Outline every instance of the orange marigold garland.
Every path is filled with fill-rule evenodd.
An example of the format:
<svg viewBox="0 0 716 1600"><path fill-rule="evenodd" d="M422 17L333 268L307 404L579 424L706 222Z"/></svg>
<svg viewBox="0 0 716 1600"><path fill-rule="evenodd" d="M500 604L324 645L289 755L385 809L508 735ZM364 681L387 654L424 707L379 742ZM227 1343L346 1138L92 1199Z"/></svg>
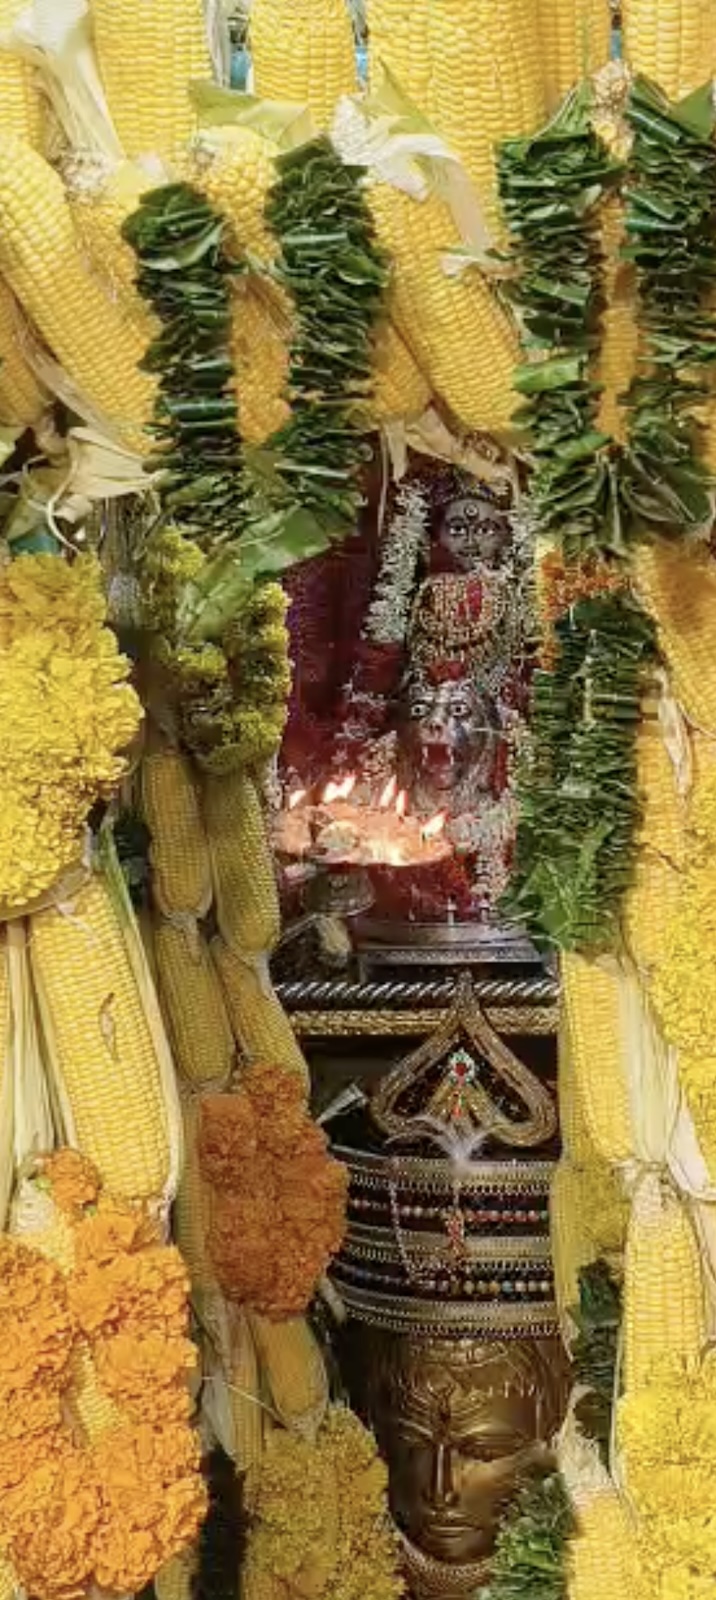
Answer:
<svg viewBox="0 0 716 1600"><path fill-rule="evenodd" d="M317 1283L341 1243L344 1232L347 1176L341 1165L329 1156L325 1136L309 1117L300 1081L285 1070L259 1065L248 1070L237 1094L208 1096L202 1102L200 1153L203 1177L211 1189L211 1219L207 1242L217 1277L226 1295L277 1321L303 1313L310 1301Z"/></svg>
<svg viewBox="0 0 716 1600"><path fill-rule="evenodd" d="M165 1563L194 1539L207 1508L198 1441L188 1425L187 1376L195 1356L186 1334L189 1280L177 1251L161 1244L155 1225L141 1212L117 1206L101 1195L97 1175L74 1151L38 1161L34 1181L73 1224L73 1260L65 1271L16 1237L0 1237L0 1547L23 1589L37 1600L83 1600L93 1589L122 1595L142 1589ZM71 1400L78 1350L88 1351L103 1391L118 1407L115 1421L91 1440L78 1424Z"/></svg>

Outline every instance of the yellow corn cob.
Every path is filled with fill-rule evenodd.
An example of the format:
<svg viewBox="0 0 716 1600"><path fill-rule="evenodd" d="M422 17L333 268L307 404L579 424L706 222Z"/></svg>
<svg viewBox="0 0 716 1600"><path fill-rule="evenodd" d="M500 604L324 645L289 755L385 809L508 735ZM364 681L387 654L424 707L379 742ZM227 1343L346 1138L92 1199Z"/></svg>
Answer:
<svg viewBox="0 0 716 1600"><path fill-rule="evenodd" d="M198 1141L201 1113L201 1098L187 1095L181 1102L184 1127L184 1161L174 1206L174 1230L177 1244L186 1263L191 1279L192 1293L216 1291L216 1278L206 1247L206 1237L210 1222L210 1191L202 1179L198 1151Z"/></svg>
<svg viewBox="0 0 716 1600"><path fill-rule="evenodd" d="M658 1381L670 1364L697 1363L707 1338L701 1262L697 1237L686 1207L668 1180L649 1170L641 1176L634 1198L627 1239L624 1287L624 1378L626 1395Z"/></svg>
<svg viewBox="0 0 716 1600"><path fill-rule="evenodd" d="M127 157L150 154L168 156L193 133L198 121L188 91L193 81L211 81L213 73L206 28L203 0L140 0L89 0L96 55L109 108L121 144ZM150 77L143 79L142 65Z"/></svg>
<svg viewBox="0 0 716 1600"><path fill-rule="evenodd" d="M11 1015L11 990L6 929L0 927L0 1230L5 1228L15 1179L14 1124L14 1054L21 1042L14 1038L15 1028Z"/></svg>
<svg viewBox="0 0 716 1600"><path fill-rule="evenodd" d="M81 1339L73 1354L71 1366L71 1383L66 1395L66 1400L72 1420L82 1429L88 1441L92 1444L111 1428L118 1424L120 1417L118 1409L103 1391L98 1381L91 1352L85 1341Z"/></svg>
<svg viewBox="0 0 716 1600"><path fill-rule="evenodd" d="M627 1232L628 1206L618 1175L604 1162L579 1169L564 1157L558 1164L552 1180L550 1195L550 1225L555 1283L555 1297L564 1333L569 1339L574 1332L569 1314L579 1302L579 1274L582 1268L599 1259L606 1259L618 1267Z"/></svg>
<svg viewBox="0 0 716 1600"><path fill-rule="evenodd" d="M260 978L255 968L238 956L218 938L212 941L212 954L221 978L227 1007L237 1043L246 1064L274 1063L285 1070L294 1072L307 1084L309 1080L308 1067L289 1020L268 980Z"/></svg>
<svg viewBox="0 0 716 1600"><path fill-rule="evenodd" d="M618 971L587 961L581 956L564 952L562 958L563 994L576 1080L589 1136L598 1155L605 1161L616 1164L627 1161L633 1153L633 1132L620 1022L620 981Z"/></svg>
<svg viewBox="0 0 716 1600"><path fill-rule="evenodd" d="M679 1083L685 1097L698 1141L699 1147L712 1184L716 1181L716 1060L702 1055L692 1055L686 1050L679 1049L677 1057ZM716 1047L712 1054L716 1058Z"/></svg>
<svg viewBox="0 0 716 1600"><path fill-rule="evenodd" d="M578 1510L578 1534L570 1543L568 1551L568 1600L624 1600L634 1600L635 1586L639 1580L638 1552L633 1530L623 1502L614 1490L604 1489L591 1497Z"/></svg>
<svg viewBox="0 0 716 1600"><path fill-rule="evenodd" d="M263 1449L265 1408L261 1399L261 1383L257 1351L251 1322L246 1312L232 1307L230 1391L234 1428L234 1460L238 1473L254 1473L260 1464Z"/></svg>
<svg viewBox="0 0 716 1600"><path fill-rule="evenodd" d="M377 335L373 367L373 396L372 411L377 421L418 418L430 403L430 385L404 340L391 321L383 324Z"/></svg>
<svg viewBox="0 0 716 1600"><path fill-rule="evenodd" d="M390 253L393 261L391 316L431 387L465 427L498 433L508 430L516 399L511 386L519 349L514 328L475 268L456 278L445 275L442 257L457 244L455 228L447 205L435 194L420 202L390 186L378 183L367 192L380 242Z"/></svg>
<svg viewBox="0 0 716 1600"><path fill-rule="evenodd" d="M261 955L273 949L280 933L280 911L274 868L260 799L255 783L248 777L237 773L221 777L205 776L203 786L203 812L210 853L218 925L223 938L234 951L242 955Z"/></svg>
<svg viewBox="0 0 716 1600"><path fill-rule="evenodd" d="M671 863L648 848L643 848L637 860L634 880L623 903L622 920L625 942L636 967L645 981L651 982L666 959L671 922L677 908L681 890L681 874Z"/></svg>
<svg viewBox="0 0 716 1600"><path fill-rule="evenodd" d="M9 284L62 367L82 395L139 448L141 428L151 415L155 381L136 368L146 349L141 338L105 296L101 288L84 266L62 181L43 158L14 136L5 134L0 149L0 266Z"/></svg>
<svg viewBox="0 0 716 1600"><path fill-rule="evenodd" d="M435 0L367 0L367 19L370 41L370 76L371 88L378 87L382 68L386 68L404 93L418 109L427 110L431 70L430 47L427 39L431 6Z"/></svg>
<svg viewBox="0 0 716 1600"><path fill-rule="evenodd" d="M428 46L431 62L429 109L432 124L460 159L477 190L485 209L488 223L494 225L498 213L496 147L507 138L534 132L546 121L547 101L540 68L539 18L536 0L442 0L440 6L432 5L429 15Z"/></svg>
<svg viewBox="0 0 716 1600"><path fill-rule="evenodd" d="M284 1426L311 1436L315 1435L325 1416L329 1399L328 1384L324 1361L315 1337L304 1319L294 1318L282 1323L274 1323L253 1313L250 1319L260 1366L272 1398L274 1408Z"/></svg>
<svg viewBox="0 0 716 1600"><path fill-rule="evenodd" d="M624 238L624 205L618 197L612 196L603 204L601 218L601 248L604 265L605 310L602 319L601 340L596 378L602 386L598 417L598 427L623 444L626 435L627 421L624 405L620 403L635 374L638 344L635 273L634 265L619 258Z"/></svg>
<svg viewBox="0 0 716 1600"><path fill-rule="evenodd" d="M153 1030L135 976L117 912L104 880L97 876L79 893L72 908L44 910L30 918L30 957L49 1057L49 1066L74 1145L96 1165L105 1187L115 1196L135 1199L159 1197L164 1193L172 1175L174 1157L164 1067L158 1055Z"/></svg>
<svg viewBox="0 0 716 1600"><path fill-rule="evenodd" d="M0 125L3 131L24 139L35 149L42 152L44 144L46 102L42 94L38 71L28 62L9 49L0 47ZM26 9L26 0L0 0L0 35L10 31L22 11Z"/></svg>
<svg viewBox="0 0 716 1600"><path fill-rule="evenodd" d="M664 739L657 706L650 706L646 708L637 736L638 787L642 803L642 817L638 836L640 845L647 845L677 868L684 865L686 856L686 799L678 792L675 768Z"/></svg>
<svg viewBox="0 0 716 1600"><path fill-rule="evenodd" d="M23 354L19 340L19 308L13 294L4 281L0 278L0 425L30 427L38 421L46 404L46 396Z"/></svg>
<svg viewBox="0 0 716 1600"><path fill-rule="evenodd" d="M153 1580L153 1587L157 1600L190 1600L193 1592L193 1582L198 1560L196 1549L192 1548L176 1556L161 1569Z"/></svg>
<svg viewBox="0 0 716 1600"><path fill-rule="evenodd" d="M560 1131L563 1151L572 1164L579 1167L593 1164L596 1154L588 1130L575 1068L567 1021L563 1018L559 1036L558 1053L558 1088Z"/></svg>
<svg viewBox="0 0 716 1600"><path fill-rule="evenodd" d="M537 0L540 55L547 102L547 111L551 114L575 85L601 69L610 60L611 44L611 13L609 0Z"/></svg>
<svg viewBox="0 0 716 1600"><path fill-rule="evenodd" d="M126 160L109 172L92 157L75 153L65 169L65 179L72 218L86 259L93 273L132 320L147 346L157 330L159 324L136 289L137 258L134 249L122 238L121 229L124 220L136 211L149 182L146 172Z"/></svg>
<svg viewBox="0 0 716 1600"><path fill-rule="evenodd" d="M329 131L339 98L357 92L358 82L353 29L345 0L253 0L250 16L250 40L254 77L254 91L260 98L308 105L316 132Z"/></svg>
<svg viewBox="0 0 716 1600"><path fill-rule="evenodd" d="M289 407L285 396L288 373L288 351L289 325L280 310L280 304L251 282L247 282L234 299L232 315L232 354L234 365L240 434L251 444L261 444L285 423L289 415Z"/></svg>
<svg viewBox="0 0 716 1600"><path fill-rule="evenodd" d="M621 7L625 58L630 69L655 81L671 100L679 99L700 87L716 70L716 11L711 0L621 0Z"/></svg>
<svg viewBox="0 0 716 1600"><path fill-rule="evenodd" d="M230 1078L234 1057L234 1042L220 983L202 932L193 921L172 921L161 919L155 931L155 946L160 995L176 1066L187 1082L194 1085L211 1085L215 1090L224 1087Z"/></svg>
<svg viewBox="0 0 716 1600"><path fill-rule="evenodd" d="M660 643L671 673L674 692L689 718L705 731L716 732L716 663L709 643L716 620L716 565L705 550L696 549L687 554L666 544L641 546L635 553L634 572L642 596L658 625Z"/></svg>
<svg viewBox="0 0 716 1600"><path fill-rule="evenodd" d="M0 1600L17 1600L18 1595L22 1592L18 1581L10 1564L0 1555Z"/></svg>
<svg viewBox="0 0 716 1600"><path fill-rule="evenodd" d="M152 837L150 860L152 868L152 890L155 903L166 916L189 914L201 917L207 912L212 899L211 864L198 795L189 765L178 751L168 749L145 757L142 767L142 800L145 820Z"/></svg>
<svg viewBox="0 0 716 1600"><path fill-rule="evenodd" d="M188 178L223 215L228 223L225 242L228 249L240 261L246 253L265 265L271 264L276 254L276 241L265 219L265 208L268 195L275 178L275 146L251 128L230 125L209 128L197 135L191 146Z"/></svg>

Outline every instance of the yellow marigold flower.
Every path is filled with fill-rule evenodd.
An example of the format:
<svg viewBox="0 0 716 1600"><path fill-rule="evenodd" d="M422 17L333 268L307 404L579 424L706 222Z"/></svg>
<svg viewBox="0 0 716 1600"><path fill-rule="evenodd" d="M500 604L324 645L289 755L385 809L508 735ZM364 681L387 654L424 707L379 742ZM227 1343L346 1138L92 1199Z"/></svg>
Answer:
<svg viewBox="0 0 716 1600"><path fill-rule="evenodd" d="M397 1553L387 1514L387 1472L378 1457L374 1440L354 1414L342 1406L332 1406L315 1442L283 1431L270 1434L260 1469L253 1499L255 1522L248 1555L249 1575L260 1593L260 1575L270 1574L286 1585L289 1593L333 1600L394 1600L404 1590L397 1569Z"/></svg>
<svg viewBox="0 0 716 1600"><path fill-rule="evenodd" d="M43 1158L40 1169L42 1177L50 1188L53 1201L60 1210L72 1215L95 1203L98 1197L100 1185L99 1175L93 1165L76 1150L64 1149L50 1156Z"/></svg>
<svg viewBox="0 0 716 1600"><path fill-rule="evenodd" d="M82 1332L91 1340L106 1331L119 1327L173 1329L180 1335L185 1332L190 1281L180 1253L172 1247L153 1246L135 1255L119 1255L105 1264L91 1262L85 1267L79 1267L69 1284L69 1302Z"/></svg>
<svg viewBox="0 0 716 1600"><path fill-rule="evenodd" d="M77 1264L87 1264L107 1265L119 1254L132 1253L160 1243L160 1234L158 1226L143 1209L120 1205L116 1202L101 1199L96 1213L85 1219L77 1232Z"/></svg>
<svg viewBox="0 0 716 1600"><path fill-rule="evenodd" d="M199 1448L186 1427L170 1426L154 1429L147 1424L113 1430L99 1441L94 1452L94 1463L101 1487L102 1517L94 1548L94 1569L97 1582L102 1589L127 1593L140 1591L168 1559L193 1540L206 1512L206 1491L200 1472Z"/></svg>
<svg viewBox="0 0 716 1600"><path fill-rule="evenodd" d="M80 557L70 563L60 556L24 555L0 568L0 766L3 806L0 815L0 902L15 907L39 897L80 855L88 813L97 799L109 794L124 770L123 752L137 733L141 712L136 695L127 682L129 668L105 622L106 610L99 565L93 557Z"/></svg>
<svg viewBox="0 0 716 1600"><path fill-rule="evenodd" d="M106 1394L128 1413L150 1421L169 1420L181 1421L189 1416L191 1404L186 1382L188 1375L196 1368L197 1348L187 1339L168 1335L156 1329L138 1333L132 1328L98 1340L93 1348L98 1378Z"/></svg>
<svg viewBox="0 0 716 1600"><path fill-rule="evenodd" d="M30 1389L37 1383L48 1382L57 1385L66 1380L73 1343L76 1336L76 1325L69 1309L65 1281L58 1267L4 1235L0 1242L0 1405L11 1394Z"/></svg>
<svg viewBox="0 0 716 1600"><path fill-rule="evenodd" d="M25 1591L41 1600L83 1600L89 1587L93 1568L93 1543L99 1523L100 1501L97 1482L93 1474L88 1472L84 1452L69 1447L48 1459L26 1479L21 1504L17 1508L6 1553Z"/></svg>

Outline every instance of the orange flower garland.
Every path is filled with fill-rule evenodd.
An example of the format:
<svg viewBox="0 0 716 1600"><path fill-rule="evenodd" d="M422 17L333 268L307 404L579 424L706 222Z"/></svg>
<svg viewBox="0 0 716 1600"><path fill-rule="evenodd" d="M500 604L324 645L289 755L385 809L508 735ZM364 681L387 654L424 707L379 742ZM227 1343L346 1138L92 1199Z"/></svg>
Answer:
<svg viewBox="0 0 716 1600"><path fill-rule="evenodd" d="M553 625L579 600L618 590L626 585L626 576L622 566L610 565L594 556L588 556L578 563L566 564L560 551L552 550L539 562L538 587L544 637L541 655L542 664L547 668L552 664L554 652Z"/></svg>
<svg viewBox="0 0 716 1600"><path fill-rule="evenodd" d="M304 1312L330 1259L340 1247L344 1231L347 1176L341 1165L328 1155L326 1137L309 1117L301 1084L294 1075L280 1069L258 1065L248 1071L237 1094L208 1096L203 1100L200 1145L201 1171L212 1192L207 1244L218 1279L226 1295L277 1321Z"/></svg>
<svg viewBox="0 0 716 1600"><path fill-rule="evenodd" d="M155 1226L140 1212L130 1212L100 1196L97 1175L72 1151L39 1162L35 1182L50 1190L58 1210L72 1218L75 1266L67 1273L15 1237L0 1237L0 1550L13 1567L19 1584L37 1600L83 1600L94 1588L125 1595L142 1589L166 1562L193 1541L207 1508L198 1443L188 1425L187 1373L194 1364L194 1349L186 1337L188 1279L177 1251L161 1244ZM90 1354L103 1393L117 1405L117 1420L90 1440L70 1417L76 1355L83 1349Z"/></svg>

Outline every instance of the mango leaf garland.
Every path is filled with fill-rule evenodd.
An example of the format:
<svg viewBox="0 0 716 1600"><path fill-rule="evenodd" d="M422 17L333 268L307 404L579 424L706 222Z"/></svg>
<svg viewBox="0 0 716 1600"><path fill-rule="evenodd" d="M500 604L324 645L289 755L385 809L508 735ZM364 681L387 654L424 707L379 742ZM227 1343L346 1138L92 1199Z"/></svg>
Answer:
<svg viewBox="0 0 716 1600"><path fill-rule="evenodd" d="M630 94L626 113L634 133L626 192L627 256L636 266L639 301L638 320L644 336L640 373L632 383L627 399L631 414L628 445L620 467L620 488L626 518L640 535L657 533L671 537L701 530L712 522L715 483L700 455L700 428L693 411L708 398L710 375L716 361L716 319L712 310L716 285L716 146L713 139L715 120L711 83L678 105L672 107L658 89L643 79L637 79Z"/></svg>
<svg viewBox="0 0 716 1600"><path fill-rule="evenodd" d="M138 257L137 287L160 319L160 332L149 346L142 366L159 377L159 394L152 428L161 450L151 465L163 470L161 495L164 511L199 539L204 549L241 536L245 523L245 491L231 353L231 279L241 268L223 252L224 221L204 198L187 184L166 185L145 195L137 211L124 222L122 232Z"/></svg>
<svg viewBox="0 0 716 1600"><path fill-rule="evenodd" d="M531 485L531 501L540 533L558 537L568 558L589 548L620 547L621 539L608 452L610 439L596 428L598 392L589 371L598 349L602 306L601 261L597 237L599 203L621 172L592 129L588 91L575 91L545 130L533 137L508 140L499 153L500 190L517 276L506 286L518 319L525 361L516 371L515 386L525 401L515 417L525 427L535 465Z"/></svg>
<svg viewBox="0 0 716 1600"><path fill-rule="evenodd" d="M196 637L207 634L207 589L214 587L212 627L231 612L233 588L249 577L277 574L299 560L319 554L353 531L362 502L361 470L372 454L367 439L374 331L381 315L389 273L387 258L377 244L372 219L363 192L364 169L344 164L327 139L319 138L277 157L277 180L268 197L266 216L280 249L275 274L292 299L295 327L289 366L290 417L285 425L251 459L251 517L236 560L220 558L190 596L186 623Z"/></svg>
<svg viewBox="0 0 716 1600"><path fill-rule="evenodd" d="M517 785L520 810L513 874L504 902L505 912L526 927L540 945L594 951L614 945L620 901L630 882L639 810L635 736L640 716L641 697L657 655L655 625L625 589L577 601L556 623L553 669L536 672L533 687L531 751Z"/></svg>

